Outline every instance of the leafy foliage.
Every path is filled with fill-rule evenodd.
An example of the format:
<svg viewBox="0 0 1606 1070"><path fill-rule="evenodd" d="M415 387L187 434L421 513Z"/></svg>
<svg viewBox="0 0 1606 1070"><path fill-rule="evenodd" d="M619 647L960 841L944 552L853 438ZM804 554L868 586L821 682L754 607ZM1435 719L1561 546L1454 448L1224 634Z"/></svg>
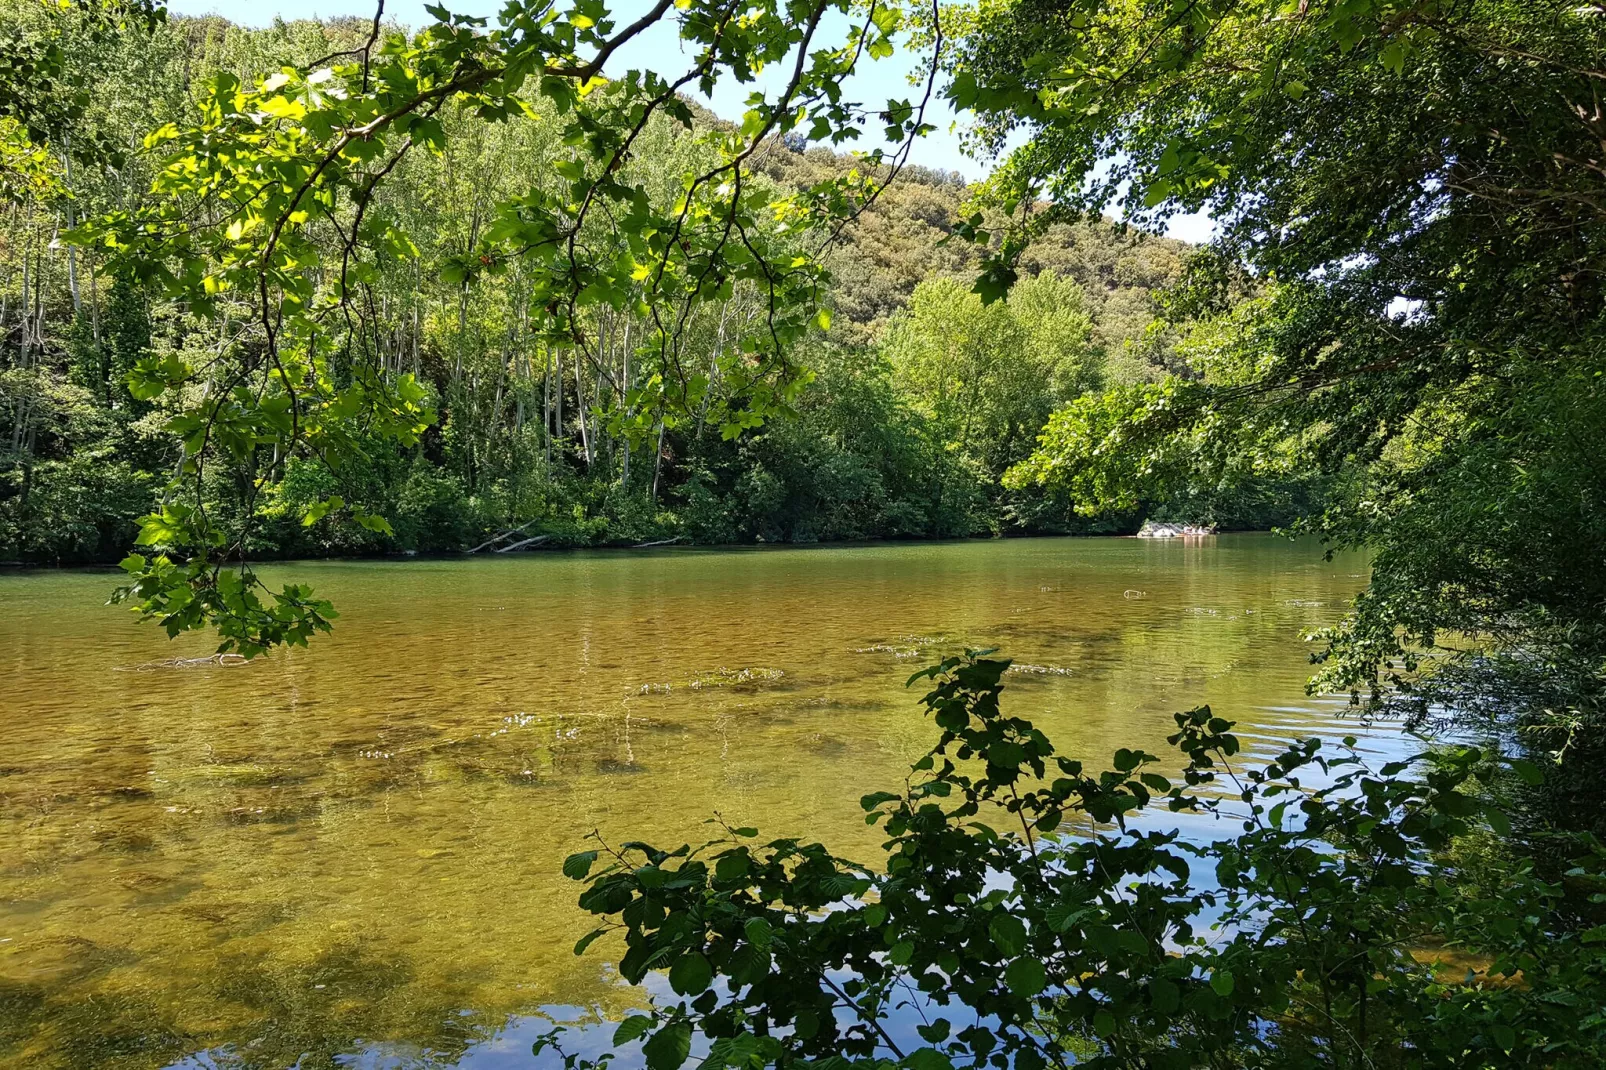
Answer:
<svg viewBox="0 0 1606 1070"><path fill-rule="evenodd" d="M188 498L147 518L139 541L186 554L189 566L170 569L148 560L124 594L180 629L211 624L247 652L321 628L321 612L288 587L267 611L253 598L231 599L221 562L244 556L257 497L288 461L308 457L335 469L359 454L359 436L411 448L435 420L424 387L406 372L388 374L382 355L386 324L374 291L388 267L420 256L405 221L384 202L383 185L411 152L447 153L454 113L493 123L553 122L566 153L549 164L553 174L478 215L466 245L439 267L442 280L465 289L478 277L518 271L527 321L538 339L592 357L606 328L606 311L634 313L648 322L635 347L639 376L611 423L640 442L654 415L712 421L728 439L787 409L807 379L789 353L812 327L830 322L816 307L825 281L820 246L867 206L903 157L871 153L861 169L785 197L753 177L748 161L765 141L807 123L817 136L850 137L864 110L842 98L839 85L863 51L882 56L900 23L900 8L884 4L856 14L845 0L791 7L771 1L672 5L665 0L632 24L618 27L603 6L506 7L496 28L434 8L436 23L410 38L374 23L365 41L248 84L220 72L201 95L199 118L165 125L146 138L146 150L162 154L148 196L77 231L74 239L106 251L113 271L215 327L222 341L204 361L154 353L137 361L127 380L137 400L183 399L167 426L184 444L168 494ZM754 93L741 126L705 140L699 159L668 187L630 165L656 125L693 125L683 86L709 91L722 72L750 81L758 68L785 63L792 73L778 94ZM677 80L639 69L614 77L604 72L614 52L648 27L670 17L696 59ZM763 314L738 320L720 340L707 373L686 368L682 347L699 306L729 300L738 286L757 291ZM227 529L207 507L207 469L216 464L240 473L246 502ZM923 132L922 106L894 100L880 116L890 141L903 143ZM845 41L824 46L821 26L828 13L851 18Z"/></svg>
<svg viewBox="0 0 1606 1070"><path fill-rule="evenodd" d="M133 272L109 275L103 249L53 242L59 228L111 212L156 212L165 148L130 153L115 171L105 156L54 155L91 141L135 144L151 126L181 131L197 120L188 87L251 71L314 70L321 60L358 58L375 33L369 20L288 23L249 31L216 19L176 18L149 31L131 24L107 35L98 50L66 49L72 79L96 89L69 129L38 147L56 192L18 191L0 250L0 471L0 559L118 562L153 505L200 502L227 559L464 550L515 527L554 546L661 541L779 541L1133 529L1140 517L1076 518L1063 494L1001 491L996 481L1052 407L1093 382L1150 380L1168 366L1171 340L1149 341L1154 295L1179 274L1181 245L1096 224L1052 227L1029 250L1022 272L1059 296L1039 307L1022 298L1006 316L1020 352L996 349L988 396L1009 397L1007 416L960 432L915 352L941 331L944 296L980 262L977 248L948 239L966 190L958 176L904 166L821 255L831 280L818 294L832 321L784 351L808 386L763 424L726 439L720 409L735 398L727 368L745 332L764 331L768 296L754 280L739 280L695 307L682 325L677 357L688 377L709 383L694 412L667 401L653 318L638 302L582 306L583 345L548 337L529 262L513 257L494 270L475 256L498 209L538 188L556 195L570 186L555 169L572 156L557 107L537 94L527 102L538 118L484 119L464 100L439 110L444 147L409 150L376 188L364 219L384 219L417 250L369 248L354 309L356 331L325 362L332 391L361 386L350 362L383 391L399 392L410 375L427 426L400 439L360 414L348 421L298 387L295 412L305 435L327 418L343 428L332 446L275 457L271 444L250 445L244 462L215 437L176 489L169 484L215 373L260 355L247 292L219 290L209 319ZM692 108L692 124L650 119L620 173L645 187L653 204L673 204L687 176L716 165L732 126ZM749 159L752 184L781 199L860 179L867 164L792 131ZM343 208L296 232L327 264L346 255ZM129 477L90 496L56 476L115 456ZM1047 356L1013 367L1057 331L1074 372L1034 385ZM630 247L619 228L596 217L583 231L585 249L617 257ZM255 418L235 400L217 411L236 429ZM978 328L999 312L965 307ZM189 548L156 547L178 561Z"/></svg>
<svg viewBox="0 0 1606 1070"><path fill-rule="evenodd" d="M972 652L915 674L933 684L923 703L941 735L904 791L865 795L866 820L887 830L885 864L871 868L837 857L822 845L783 838L759 844L756 829L729 829L711 843L668 851L634 842L571 856L564 872L589 883L580 904L606 921L576 951L610 930L624 935L620 973L631 983L666 968L675 998L619 1026L616 1046L644 1037L651 1070L676 1070L688 1057L693 1036L705 1038L708 1065L1049 1066L1588 1066L1606 1053L1606 960L1600 928L1578 936L1560 930L1561 890L1518 864L1486 882L1450 867L1446 850L1481 828L1506 829L1506 816L1474 790L1496 758L1471 748L1445 748L1374 768L1351 743L1333 755L1316 739L1293 744L1264 767L1242 767L1231 725L1202 708L1176 716L1181 783L1161 774L1157 756L1121 749L1102 772L1059 754L1032 723L1002 711L1000 680L1009 663ZM1150 818L1152 808L1240 825L1242 831L1204 846ZM1590 863L1567 878L1602 897L1599 846ZM919 1048L894 1038L896 1015L920 1015Z"/></svg>
<svg viewBox="0 0 1606 1070"><path fill-rule="evenodd" d="M1208 209L1222 230L1210 255L1198 257L1169 301L1185 364L1172 380L1078 400L1048 423L1037 454L1012 474L1016 486L1057 486L1093 514L1187 486L1231 485L1308 469L1322 474L1326 496L1304 519L1333 544L1374 550L1373 581L1346 624L1332 632L1315 685L1425 717L1453 702L1483 729L1551 726L1525 737L1571 763L1596 752L1606 659L1605 590L1589 549L1606 536L1606 486L1587 445L1602 422L1603 322L1602 259L1606 173L1599 165L1601 56L1606 28L1598 6L1550 2L1399 0L1045 4L1030 1L979 6L956 53L955 99L980 109L986 139L1025 125L1032 135L994 178L984 199L1016 214L996 267L1003 272L1038 219L1098 210L1124 195L1128 218L1153 223L1181 209ZM1556 688L1515 672L1498 718L1464 684L1501 661L1498 651L1555 668L1573 695L1556 707ZM1046 194L1055 206L1023 220L1024 206Z"/></svg>
<svg viewBox="0 0 1606 1070"><path fill-rule="evenodd" d="M104 72L104 51L121 30L133 28L149 29L161 23L167 12L153 0L76 0L71 3L19 5L0 26L0 146L0 188L21 180L54 184L46 159L36 148L54 141L66 141L70 150L86 161L106 157L121 162L120 146L110 139L91 136L71 147L69 136L91 103L91 82Z"/></svg>

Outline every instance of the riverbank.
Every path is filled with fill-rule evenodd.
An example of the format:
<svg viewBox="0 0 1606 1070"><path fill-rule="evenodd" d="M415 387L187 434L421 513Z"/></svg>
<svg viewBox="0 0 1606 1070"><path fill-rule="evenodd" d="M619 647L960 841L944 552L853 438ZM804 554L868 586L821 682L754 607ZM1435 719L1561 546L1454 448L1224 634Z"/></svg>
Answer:
<svg viewBox="0 0 1606 1070"><path fill-rule="evenodd" d="M762 539L731 543L698 542L678 537L642 542L597 540L587 541L542 533L535 544L502 548L426 551L377 549L319 555L282 555L267 553L251 557L252 564L285 564L300 561L344 562L377 561L433 561L591 550L617 552L674 551L717 551L892 547L1043 540L1157 537L1142 535L1140 524L1131 530L1068 532L1064 533L1026 532L982 536L910 537L869 537L848 539L768 542ZM107 556L94 560L0 560L0 571L43 569L114 569L122 556ZM1187 538L1207 538L1220 535L1278 535L1273 527L1186 531Z"/></svg>

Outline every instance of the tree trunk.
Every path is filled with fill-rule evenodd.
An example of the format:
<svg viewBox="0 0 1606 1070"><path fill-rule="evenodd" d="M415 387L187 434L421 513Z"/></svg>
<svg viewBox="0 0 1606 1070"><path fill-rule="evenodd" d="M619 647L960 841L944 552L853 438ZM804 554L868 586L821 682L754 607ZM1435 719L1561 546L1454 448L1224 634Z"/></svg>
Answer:
<svg viewBox="0 0 1606 1070"><path fill-rule="evenodd" d="M583 457L589 471L592 461L592 454L587 422L587 412L583 390L583 370L579 348L577 346L574 351L575 376L577 397L576 402L577 416L579 423Z"/></svg>
<svg viewBox="0 0 1606 1070"><path fill-rule="evenodd" d="M67 244L67 258L70 296L75 316L81 311L81 301L76 272L76 245ZM64 179L68 196L66 206L67 222L70 230L75 226L75 210L71 199L72 185L72 173L70 151L70 136L64 140L68 151L63 153Z"/></svg>
<svg viewBox="0 0 1606 1070"><path fill-rule="evenodd" d="M665 421L660 417L657 439L657 446L654 461L654 474L652 482L650 500L656 505L662 459L665 428Z"/></svg>

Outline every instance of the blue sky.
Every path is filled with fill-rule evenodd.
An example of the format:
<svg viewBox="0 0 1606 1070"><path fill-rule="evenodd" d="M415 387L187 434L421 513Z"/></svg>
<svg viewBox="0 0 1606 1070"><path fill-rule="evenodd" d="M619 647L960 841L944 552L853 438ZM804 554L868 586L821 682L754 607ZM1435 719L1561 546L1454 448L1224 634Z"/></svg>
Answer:
<svg viewBox="0 0 1606 1070"><path fill-rule="evenodd" d="M375 9L374 0L168 0L169 11L183 15L217 14L243 25L264 27L278 17L288 21L304 18L371 17ZM962 153L954 112L935 92L926 119L937 129L914 146L910 161L932 168L957 171L972 180L985 176L990 162L971 159ZM847 96L878 107L891 98L917 100L924 88L907 81L919 59L901 50L883 61L861 60L860 67L848 82ZM616 69L647 68L672 76L682 74L690 62L670 24L659 24L620 50L613 65ZM754 87L725 80L705 102L721 117L737 120L745 109L744 100ZM431 20L424 10L425 0L386 0L385 17L416 27ZM1207 216L1185 216L1172 220L1167 233L1184 240L1201 241L1208 239L1213 226ZM452 12L495 20L503 0L441 0ZM627 22L645 7L643 0L624 0L615 7L619 22ZM872 126L858 142L843 147L873 148L884 144ZM833 30L838 36L848 33L845 21ZM757 88L768 88L771 77L761 77ZM822 32L834 32L828 23Z"/></svg>

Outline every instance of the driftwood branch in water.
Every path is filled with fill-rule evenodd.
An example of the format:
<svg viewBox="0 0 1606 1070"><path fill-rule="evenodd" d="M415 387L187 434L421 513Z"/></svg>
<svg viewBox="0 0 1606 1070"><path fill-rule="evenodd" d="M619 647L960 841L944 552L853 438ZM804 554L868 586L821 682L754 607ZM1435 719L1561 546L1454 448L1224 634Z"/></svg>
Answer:
<svg viewBox="0 0 1606 1070"><path fill-rule="evenodd" d="M494 552L501 553L507 553L543 543L550 539L551 535L542 535L526 539L508 546L500 548Z"/></svg>
<svg viewBox="0 0 1606 1070"><path fill-rule="evenodd" d="M143 663L128 669L119 666L117 671L135 671L144 672L167 668L187 669L208 666L234 667L250 664L250 660L240 654L230 653L218 653L209 656L190 658L175 658Z"/></svg>
<svg viewBox="0 0 1606 1070"><path fill-rule="evenodd" d="M524 531L529 527L537 522L537 520L531 520L520 526L503 532L466 552L470 554L476 553Z"/></svg>
<svg viewBox="0 0 1606 1070"><path fill-rule="evenodd" d="M682 537L678 537L636 544L631 547L636 549L645 548L649 548L674 544L682 541Z"/></svg>

